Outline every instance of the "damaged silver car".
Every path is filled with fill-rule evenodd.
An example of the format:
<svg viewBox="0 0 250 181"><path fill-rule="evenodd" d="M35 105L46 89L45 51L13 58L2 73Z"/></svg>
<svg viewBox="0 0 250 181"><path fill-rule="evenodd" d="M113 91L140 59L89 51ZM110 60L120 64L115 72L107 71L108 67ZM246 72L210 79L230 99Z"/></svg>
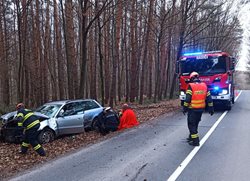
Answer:
<svg viewBox="0 0 250 181"><path fill-rule="evenodd" d="M91 129L99 113L103 112L103 108L96 100L90 99L85 99L83 100L73 100L55 101L47 103L43 105L34 111L34 113L39 119L41 123L40 124L38 139L40 143L47 143L54 140L57 137L61 135L80 133L85 131L87 129ZM0 136L4 141L11 142L22 142L22 134L23 130L17 126L17 123L13 121L14 116L16 115L16 111L5 114L0 117L2 124L0 128Z"/></svg>

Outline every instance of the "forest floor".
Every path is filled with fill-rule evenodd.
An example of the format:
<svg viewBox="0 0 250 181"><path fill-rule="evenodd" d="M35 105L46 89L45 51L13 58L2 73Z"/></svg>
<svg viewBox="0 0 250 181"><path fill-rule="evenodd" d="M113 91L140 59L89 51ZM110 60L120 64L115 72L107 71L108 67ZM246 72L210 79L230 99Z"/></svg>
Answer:
<svg viewBox="0 0 250 181"><path fill-rule="evenodd" d="M46 157L41 157L30 148L26 155L22 155L18 154L19 148L20 150L20 145L0 142L0 180L6 180L11 177L23 171L31 168L40 164L46 163L51 160L62 156L67 153L68 154L73 151L93 144L102 141L111 137L118 134L124 131L119 131L111 133L103 137L101 134L94 131L89 131L81 134L66 136L59 138L50 143L44 144L43 146L46 152ZM130 105L136 113L137 117L141 124L156 118L161 115L166 113L173 112L180 109L180 100L172 100L170 101L163 101L159 103L150 104L144 105L132 104ZM118 106L115 110L119 110Z"/></svg>

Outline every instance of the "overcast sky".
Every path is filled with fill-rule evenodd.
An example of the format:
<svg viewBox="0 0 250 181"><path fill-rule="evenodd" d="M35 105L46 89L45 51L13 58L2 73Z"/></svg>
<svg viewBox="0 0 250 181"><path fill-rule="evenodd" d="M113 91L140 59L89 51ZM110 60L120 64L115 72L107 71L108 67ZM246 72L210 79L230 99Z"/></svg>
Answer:
<svg viewBox="0 0 250 181"><path fill-rule="evenodd" d="M250 61L250 52L249 54L250 48L250 0L246 0L244 5L241 5L239 9L240 9L239 17L241 24L243 28L243 38L242 42L240 55L239 60L239 62L236 68L238 70L243 70L243 71L247 70L247 62Z"/></svg>

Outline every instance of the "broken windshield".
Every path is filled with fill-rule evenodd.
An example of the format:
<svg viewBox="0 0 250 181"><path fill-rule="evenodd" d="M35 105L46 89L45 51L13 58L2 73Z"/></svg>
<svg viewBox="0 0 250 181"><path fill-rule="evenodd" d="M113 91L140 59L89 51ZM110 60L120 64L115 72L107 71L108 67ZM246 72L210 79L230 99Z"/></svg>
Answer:
<svg viewBox="0 0 250 181"><path fill-rule="evenodd" d="M39 112L51 118L54 117L57 112L62 105L58 104L46 104L42 106L37 109L36 112Z"/></svg>
<svg viewBox="0 0 250 181"><path fill-rule="evenodd" d="M181 71L182 75L188 75L192 72L194 71L199 73L201 75L211 75L215 74L224 73L226 72L226 64L225 57L209 57L206 59L199 59L195 58L191 57L193 58L188 58L184 60L180 61Z"/></svg>

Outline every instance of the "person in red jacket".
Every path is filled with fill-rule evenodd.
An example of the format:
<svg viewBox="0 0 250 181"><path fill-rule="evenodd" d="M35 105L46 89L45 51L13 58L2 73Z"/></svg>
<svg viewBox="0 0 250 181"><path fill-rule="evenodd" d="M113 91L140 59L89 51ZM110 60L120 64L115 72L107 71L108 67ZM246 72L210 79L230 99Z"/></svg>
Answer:
<svg viewBox="0 0 250 181"><path fill-rule="evenodd" d="M120 118L120 123L118 129L119 130L120 130L133 127L134 126L139 125L139 122L137 121L135 112L127 105L129 104L124 104L122 107L122 114Z"/></svg>

